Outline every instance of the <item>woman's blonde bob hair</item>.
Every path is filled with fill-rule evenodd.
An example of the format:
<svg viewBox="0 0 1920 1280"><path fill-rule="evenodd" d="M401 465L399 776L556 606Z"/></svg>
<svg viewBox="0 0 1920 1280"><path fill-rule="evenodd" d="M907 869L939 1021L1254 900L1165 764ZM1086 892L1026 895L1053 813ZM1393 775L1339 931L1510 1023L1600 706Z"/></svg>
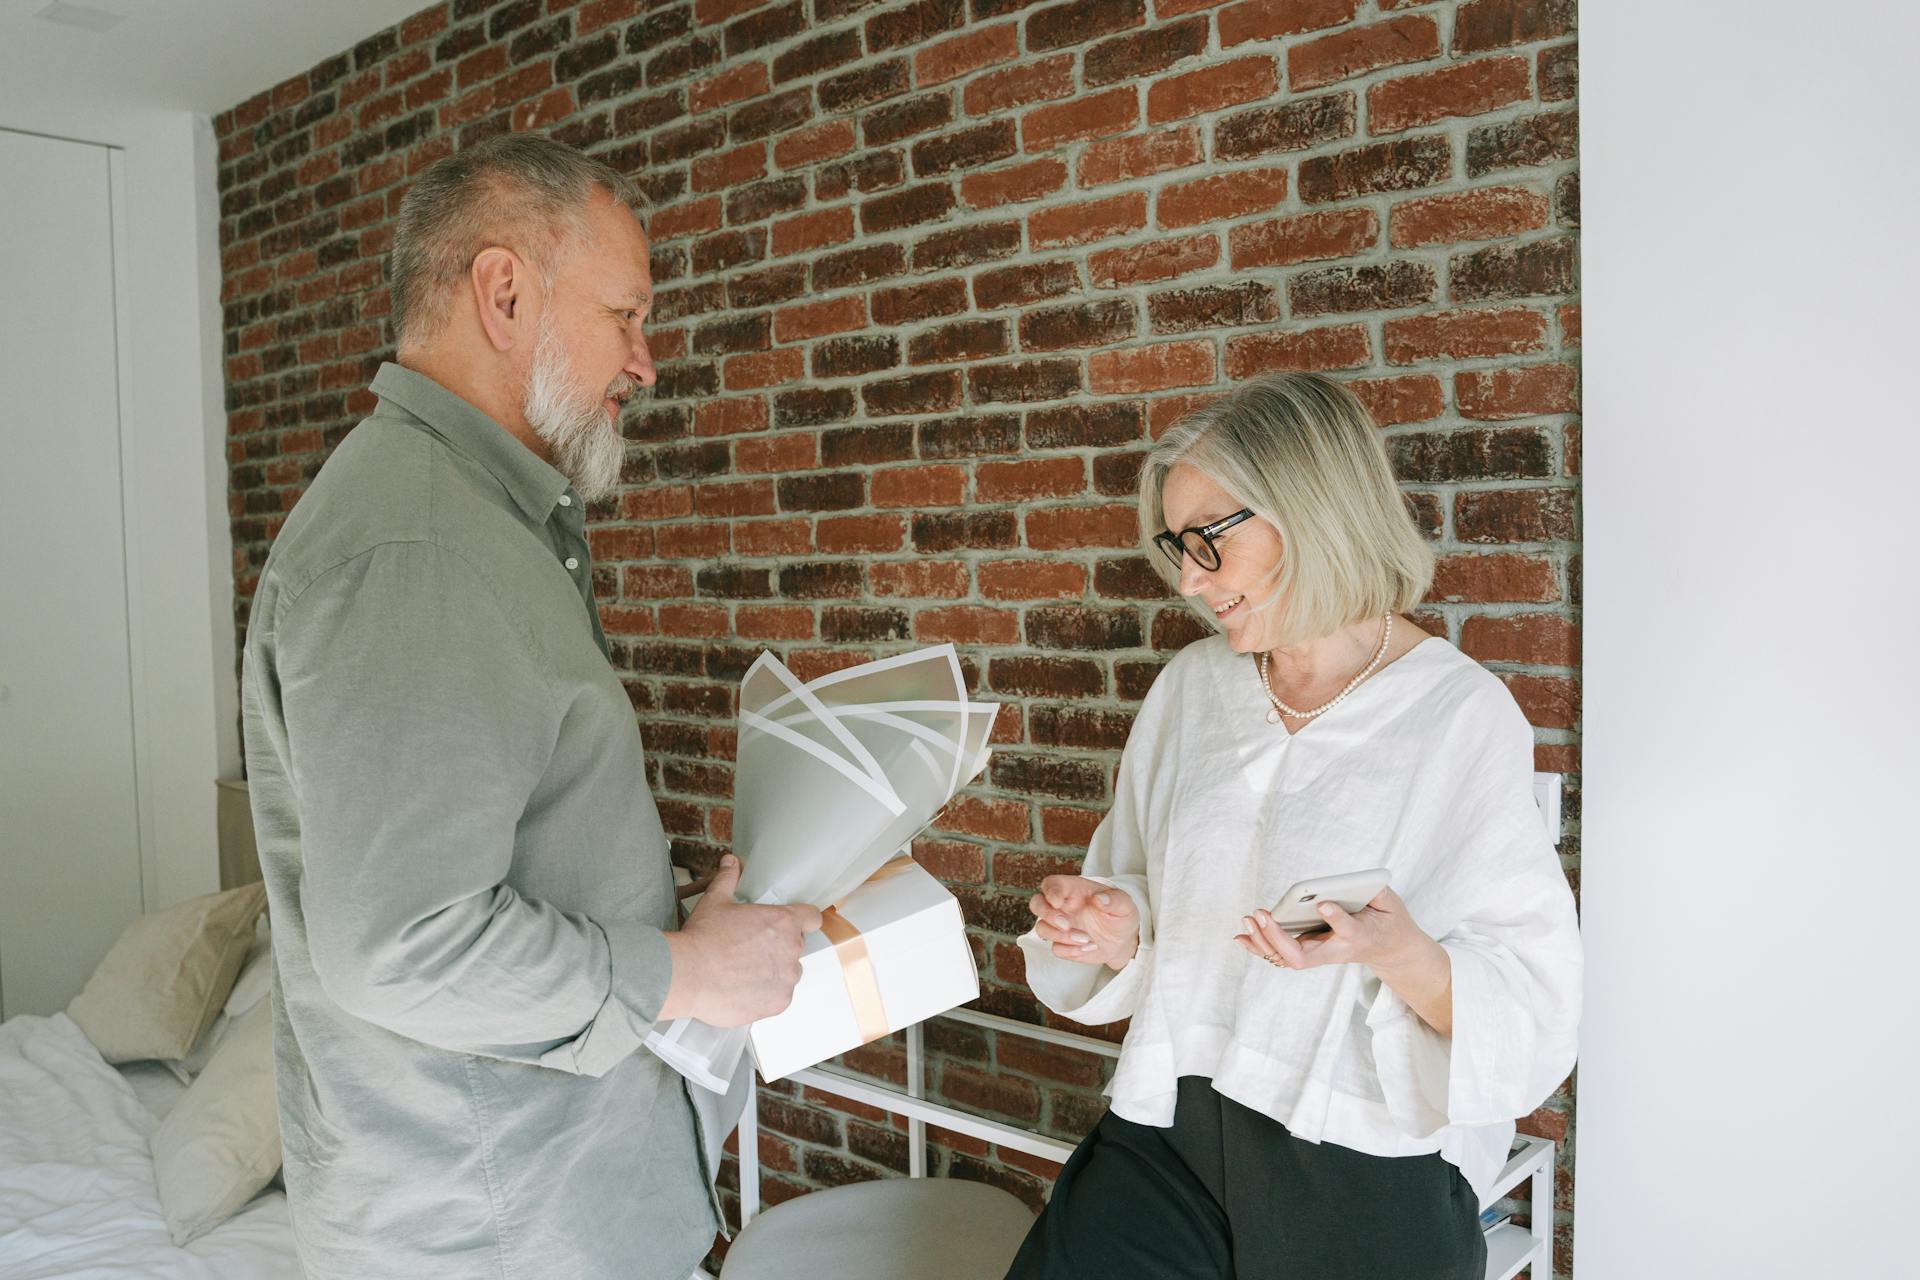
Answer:
<svg viewBox="0 0 1920 1280"><path fill-rule="evenodd" d="M1409 610L1425 597L1434 573L1434 553L1414 522L1396 482L1377 429L1364 406L1341 384L1317 374L1295 373L1257 377L1179 421L1156 444L1144 463L1140 484L1142 535L1153 561L1172 582L1179 574L1150 539L1167 528L1161 494L1170 471L1182 463L1195 467L1278 531L1283 554L1267 582L1266 606L1278 608L1274 647L1303 644L1366 618ZM1214 624L1211 610L1196 603L1195 610Z"/></svg>

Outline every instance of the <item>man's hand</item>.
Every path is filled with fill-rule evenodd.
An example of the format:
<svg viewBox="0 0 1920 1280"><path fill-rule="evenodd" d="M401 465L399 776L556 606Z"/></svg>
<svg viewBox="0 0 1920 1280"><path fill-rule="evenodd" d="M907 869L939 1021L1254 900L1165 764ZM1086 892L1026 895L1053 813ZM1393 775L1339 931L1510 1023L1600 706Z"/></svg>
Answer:
<svg viewBox="0 0 1920 1280"><path fill-rule="evenodd" d="M683 928L666 935L673 961L672 982L659 1016L663 1022L689 1015L716 1027L739 1026L780 1012L787 1007L802 970L799 963L804 933L821 928L821 913L811 906L750 905L736 902L734 894L740 875L740 863L727 854Z"/></svg>
<svg viewBox="0 0 1920 1280"><path fill-rule="evenodd" d="M1104 964L1117 971L1125 967L1138 949L1139 921L1134 901L1127 892L1081 876L1048 876L1042 882L1041 891L1033 896L1028 907L1036 918L1035 935L1051 944L1055 957L1090 964Z"/></svg>

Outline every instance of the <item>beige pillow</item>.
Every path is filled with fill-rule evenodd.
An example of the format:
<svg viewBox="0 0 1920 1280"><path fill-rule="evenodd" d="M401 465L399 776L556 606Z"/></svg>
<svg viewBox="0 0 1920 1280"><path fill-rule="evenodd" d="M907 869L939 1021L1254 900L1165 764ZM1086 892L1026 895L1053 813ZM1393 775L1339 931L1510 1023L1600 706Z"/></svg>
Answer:
<svg viewBox="0 0 1920 1280"><path fill-rule="evenodd" d="M264 885L258 883L198 898L138 918L126 930L66 1010L108 1063L184 1058L220 1012L255 937L255 922L266 904Z"/></svg>
<svg viewBox="0 0 1920 1280"><path fill-rule="evenodd" d="M184 1085L190 1085L205 1067L226 1036L244 1015L258 1001L267 998L273 976L271 942L267 919L264 914L256 926L255 940L244 961L220 1012L183 1059L165 1060L162 1064Z"/></svg>
<svg viewBox="0 0 1920 1280"><path fill-rule="evenodd" d="M180 1247L222 1223L266 1187L279 1168L282 1159L275 1092L271 1001L261 1001L239 1020L206 1067L163 1120L151 1139L156 1184L172 1242Z"/></svg>

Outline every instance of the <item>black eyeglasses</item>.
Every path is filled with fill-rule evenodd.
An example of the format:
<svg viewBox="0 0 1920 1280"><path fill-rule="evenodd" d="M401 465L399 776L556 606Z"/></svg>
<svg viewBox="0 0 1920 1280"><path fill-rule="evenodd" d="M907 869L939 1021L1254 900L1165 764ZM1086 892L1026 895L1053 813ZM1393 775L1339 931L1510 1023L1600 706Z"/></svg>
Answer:
<svg viewBox="0 0 1920 1280"><path fill-rule="evenodd" d="M1249 509L1244 509L1206 525L1186 528L1176 533L1169 531L1154 535L1153 540L1178 570L1185 554L1207 571L1217 570L1221 563L1215 540L1225 531L1251 518L1254 513Z"/></svg>

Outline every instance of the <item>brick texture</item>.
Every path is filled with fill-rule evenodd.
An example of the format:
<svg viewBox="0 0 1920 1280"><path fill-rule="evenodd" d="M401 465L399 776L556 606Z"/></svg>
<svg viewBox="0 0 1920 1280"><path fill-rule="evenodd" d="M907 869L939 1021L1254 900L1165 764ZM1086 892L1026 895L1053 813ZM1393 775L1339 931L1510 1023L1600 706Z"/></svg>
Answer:
<svg viewBox="0 0 1920 1280"><path fill-rule="evenodd" d="M1012 942L1040 876L1074 867L1109 799L1113 766L1138 702L1169 653L1204 632L1141 557L1130 499L1143 450L1185 410L1266 369L1319 369L1349 381L1375 414L1441 567L1419 620L1498 672L1535 723L1540 766L1569 773L1562 859L1577 884L1580 709L1577 67L1573 0L1040 0L447 0L237 104L216 117L236 626L244 617L273 536L329 452L373 403L366 384L393 347L383 258L406 183L453 147L505 130L544 130L635 176L651 205L660 386L629 414L624 488L590 512L597 594L679 862L704 869L729 842L733 685L756 651L770 647L802 675L950 638L983 695L1006 701L995 765L915 848L964 902L988 1011L1039 1021ZM939 1020L928 1027L930 1089L955 1104L1075 1139L1100 1115L1100 1068L1080 1057ZM905 1169L905 1132L881 1116L801 1089L767 1091L760 1138L767 1199ZM935 1171L996 1182L1038 1205L1051 1168L957 1136L936 1134ZM1570 1174L1573 1096L1565 1090L1521 1126L1559 1138ZM847 1068L901 1081L899 1039L848 1054ZM1571 1176L1561 1176L1558 1274L1571 1270Z"/></svg>

